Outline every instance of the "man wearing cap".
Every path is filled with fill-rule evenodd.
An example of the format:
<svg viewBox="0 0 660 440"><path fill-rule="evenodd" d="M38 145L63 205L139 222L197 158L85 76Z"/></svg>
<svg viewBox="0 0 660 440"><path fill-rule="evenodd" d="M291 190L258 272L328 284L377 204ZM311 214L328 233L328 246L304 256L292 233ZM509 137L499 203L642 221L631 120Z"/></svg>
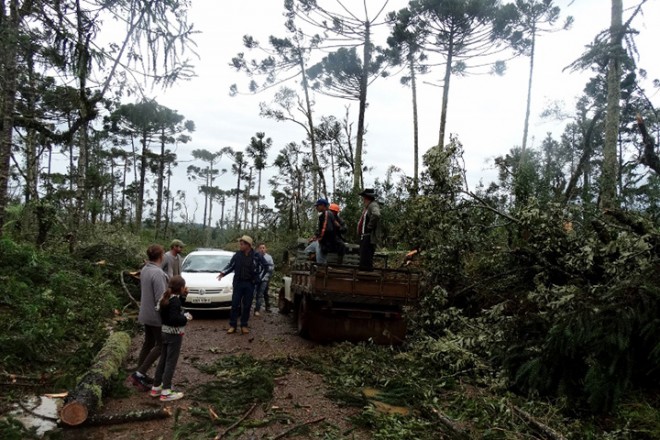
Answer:
<svg viewBox="0 0 660 440"><path fill-rule="evenodd" d="M185 245L180 239L175 239L171 242L170 249L168 252L164 254L163 260L161 268L167 274L170 279L175 275L181 275L181 258L179 254L181 253Z"/></svg>
<svg viewBox="0 0 660 440"><path fill-rule="evenodd" d="M337 249L337 240L334 215L328 210L329 202L323 198L317 200L314 206L319 214L318 221L318 226L315 235L310 240L310 244L305 248L304 252L309 254L316 253L316 262L319 264L327 264L327 253Z"/></svg>
<svg viewBox="0 0 660 440"><path fill-rule="evenodd" d="M217 278L220 280L228 273L234 272L232 301L228 334L235 333L237 328L238 315L239 307L241 311L240 321L241 334L249 334L248 322L255 289L261 280L261 274L265 272L267 264L262 255L253 249L253 241L251 237L244 235L239 240L239 251L236 252L226 267L221 270Z"/></svg>
<svg viewBox="0 0 660 440"><path fill-rule="evenodd" d="M358 236L360 239L360 257L359 268L362 270L373 271L373 259L376 247L381 239L382 233L382 226L380 222L381 216L379 205L376 200L377 196L373 189L364 189L359 195L363 198L364 209L358 223Z"/></svg>

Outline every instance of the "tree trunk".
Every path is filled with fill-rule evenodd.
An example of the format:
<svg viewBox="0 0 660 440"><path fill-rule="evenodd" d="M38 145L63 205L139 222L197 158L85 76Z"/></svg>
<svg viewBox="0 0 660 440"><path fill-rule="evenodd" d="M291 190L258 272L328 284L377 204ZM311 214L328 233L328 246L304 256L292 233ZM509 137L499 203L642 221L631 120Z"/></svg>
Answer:
<svg viewBox="0 0 660 440"><path fill-rule="evenodd" d="M93 415L86 420L82 427L93 426L103 426L135 422L157 420L167 418L171 416L171 409L167 407L162 408L148 409L132 410L124 413L106 414Z"/></svg>
<svg viewBox="0 0 660 440"><path fill-rule="evenodd" d="M245 194L244 207L244 219L243 224L244 222L244 228L247 228L248 220L249 202L251 186L252 186L252 175L253 167L250 167L249 170L248 180L245 191L244 196Z"/></svg>
<svg viewBox="0 0 660 440"><path fill-rule="evenodd" d="M112 377L118 373L122 364L128 353L131 341L130 336L125 332L115 332L110 335L103 347L96 357L92 366L80 379L74 390L68 395L60 412L60 417L63 423L72 426L80 425L101 406L103 395L111 384Z"/></svg>
<svg viewBox="0 0 660 440"><path fill-rule="evenodd" d="M165 165L165 129L161 128L161 152L158 162L157 191L156 213L155 224L155 239L158 239L160 230L161 222L163 198L164 177Z"/></svg>
<svg viewBox="0 0 660 440"><path fill-rule="evenodd" d="M122 225L126 223L126 181L128 169L129 164L128 157L125 157L125 159L122 180L122 188L121 211L121 221Z"/></svg>
<svg viewBox="0 0 660 440"><path fill-rule="evenodd" d="M240 186L240 182L242 175L242 161L240 161L237 165L238 170L237 175L236 199L235 200L235 218L234 216L235 228L238 229L239 227L239 223L240 223L238 215L239 205Z"/></svg>
<svg viewBox="0 0 660 440"><path fill-rule="evenodd" d="M370 24L367 20L365 23L365 37L363 53L363 63L360 81L359 100L358 130L355 151L355 160L354 173L353 190L357 193L363 185L362 172L362 160L363 144L365 124L365 117L367 98L367 93L369 70L371 63L371 58L372 50L370 38Z"/></svg>
<svg viewBox="0 0 660 440"><path fill-rule="evenodd" d="M165 211L164 225L164 236L166 237L168 236L168 232L170 220L169 210L171 201L173 205L173 201L171 193L171 163L172 162L168 163L167 186L167 196L165 199L165 206L164 213Z"/></svg>
<svg viewBox="0 0 660 440"><path fill-rule="evenodd" d="M225 220L224 222L225 210L225 197L223 194L221 201L221 212L220 227L221 229L224 228Z"/></svg>
<svg viewBox="0 0 660 440"><path fill-rule="evenodd" d="M413 138L414 160L413 187L413 194L418 195L419 185L419 132L418 119L417 96L416 79L414 58L413 54L409 54L409 64L411 76L412 106L413 104Z"/></svg>
<svg viewBox="0 0 660 440"><path fill-rule="evenodd" d="M603 150L603 167L601 173L601 188L600 207L605 210L614 208L618 205L616 201L617 173L617 141L619 128L621 64L622 18L622 0L612 0L611 7L611 18L610 35L609 58L607 80L607 111L605 131L605 140Z"/></svg>
<svg viewBox="0 0 660 440"><path fill-rule="evenodd" d="M444 79L441 114L439 136L438 145L441 151L444 149L444 141L445 135L447 114L448 102L448 97L451 75L451 70L453 58L454 43L453 38L453 32L450 36L450 42L447 54L447 61Z"/></svg>
<svg viewBox="0 0 660 440"><path fill-rule="evenodd" d="M529 123L531 108L531 97L533 77L534 66L535 48L536 26L536 22L534 22L532 26L531 35L531 41L530 62L528 84L527 94L526 111L525 115L523 135L521 151L521 159L522 161L526 151L528 132Z"/></svg>
<svg viewBox="0 0 660 440"><path fill-rule="evenodd" d="M261 196L262 174L262 169L258 169L258 186L256 214L256 223L255 228L259 228L260 218L260 211L259 207L260 207Z"/></svg>
<svg viewBox="0 0 660 440"><path fill-rule="evenodd" d="M145 130L142 135L142 152L140 162L138 194L136 196L136 208L135 229L138 234L141 229L143 212L144 197L146 176L147 162L148 146L147 148L148 140L147 130Z"/></svg>
<svg viewBox="0 0 660 440"><path fill-rule="evenodd" d="M302 57L302 53L299 53L299 62L301 70L303 88L305 96L306 112L308 123L314 174L318 176L322 186L323 195L327 196L327 189L325 179L322 168L320 166L318 161L316 139L316 134L314 129L312 108L309 93L309 89L304 61ZM316 176L313 180L313 186L314 198L318 197L318 190Z"/></svg>
<svg viewBox="0 0 660 440"><path fill-rule="evenodd" d="M1 1L2 8L0 32L2 39L2 69L0 77L2 84L2 124L0 128L0 236L2 235L5 218L5 210L8 204L8 185L10 173L10 162L13 139L14 113L17 87L17 41L20 22L18 0L11 0L9 4L9 15L6 16L5 1Z"/></svg>

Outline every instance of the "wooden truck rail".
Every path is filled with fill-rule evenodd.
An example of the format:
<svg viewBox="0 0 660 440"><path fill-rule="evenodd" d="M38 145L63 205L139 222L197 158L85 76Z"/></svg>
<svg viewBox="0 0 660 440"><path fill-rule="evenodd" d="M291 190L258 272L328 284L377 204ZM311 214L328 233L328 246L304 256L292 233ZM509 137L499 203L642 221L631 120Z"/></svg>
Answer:
<svg viewBox="0 0 660 440"><path fill-rule="evenodd" d="M376 299L381 303L400 304L408 304L417 300L419 292L419 274L414 272L390 269L376 269L372 271L362 271L356 268L344 267L318 266L307 263L300 265L296 265L291 273L292 287L295 293L305 293L310 295L315 299L336 299L340 297L353 301Z"/></svg>
<svg viewBox="0 0 660 440"><path fill-rule="evenodd" d="M284 277L285 285L280 292L279 308L282 313L294 311L299 333L312 339L320 341L350 340L355 341L370 339L376 343L395 344L401 342L405 336L406 327L402 315L404 306L415 303L419 296L420 274L413 271L382 268L377 268L372 271L362 271L357 266L345 265L319 265L310 261L298 260L293 266L289 277Z"/></svg>

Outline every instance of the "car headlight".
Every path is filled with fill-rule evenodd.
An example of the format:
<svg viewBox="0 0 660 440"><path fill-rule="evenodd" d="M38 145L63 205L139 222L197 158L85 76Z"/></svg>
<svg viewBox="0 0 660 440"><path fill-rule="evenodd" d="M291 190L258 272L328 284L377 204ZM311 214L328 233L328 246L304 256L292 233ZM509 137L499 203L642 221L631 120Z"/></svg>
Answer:
<svg viewBox="0 0 660 440"><path fill-rule="evenodd" d="M228 294L233 293L233 289L232 286L226 286L228 287L224 287L221 289L221 293L226 294Z"/></svg>

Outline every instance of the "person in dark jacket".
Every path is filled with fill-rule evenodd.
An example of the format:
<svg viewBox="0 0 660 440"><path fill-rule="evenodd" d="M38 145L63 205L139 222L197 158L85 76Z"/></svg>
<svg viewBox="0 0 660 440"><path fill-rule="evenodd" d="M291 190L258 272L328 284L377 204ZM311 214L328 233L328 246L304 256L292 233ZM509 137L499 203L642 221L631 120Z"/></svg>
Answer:
<svg viewBox="0 0 660 440"><path fill-rule="evenodd" d="M359 194L363 200L364 209L358 223L358 236L360 239L360 259L359 266L360 270L373 271L373 260L376 247L379 243L382 237L381 213L379 205L376 200L377 196L373 189L365 189Z"/></svg>
<svg viewBox="0 0 660 440"><path fill-rule="evenodd" d="M321 198L317 200L314 206L319 214L317 229L314 236L309 239L309 245L305 248L304 252L308 254L316 253L316 262L319 264L327 264L327 253L336 251L337 247L337 231L335 225L335 219L333 213L328 210L329 202L325 199Z"/></svg>
<svg viewBox="0 0 660 440"><path fill-rule="evenodd" d="M250 315L250 311L256 286L260 283L262 273L265 273L266 269L267 263L261 254L253 249L253 241L251 237L244 235L239 240L239 246L240 250L235 253L226 267L222 269L217 278L220 280L229 273L234 272L232 301L229 326L227 333L231 334L236 332L239 308L241 311L241 334L249 334L248 322Z"/></svg>
<svg viewBox="0 0 660 440"><path fill-rule="evenodd" d="M346 248L344 235L347 231L347 227L344 220L340 215L340 209L339 205L335 203L332 203L329 205L329 209L332 213L334 217L334 224L336 232L336 251L338 255L338 264L343 264L344 255L346 254Z"/></svg>
<svg viewBox="0 0 660 440"><path fill-rule="evenodd" d="M172 391L172 380L181 349L185 325L193 317L188 313L184 313L182 306L185 302L188 292L185 286L185 280L179 275L173 275L168 284L168 288L162 295L157 307L162 321L162 349L160 359L155 373L154 384L150 391L150 395L163 401L170 401L177 400L183 397L183 393Z"/></svg>

